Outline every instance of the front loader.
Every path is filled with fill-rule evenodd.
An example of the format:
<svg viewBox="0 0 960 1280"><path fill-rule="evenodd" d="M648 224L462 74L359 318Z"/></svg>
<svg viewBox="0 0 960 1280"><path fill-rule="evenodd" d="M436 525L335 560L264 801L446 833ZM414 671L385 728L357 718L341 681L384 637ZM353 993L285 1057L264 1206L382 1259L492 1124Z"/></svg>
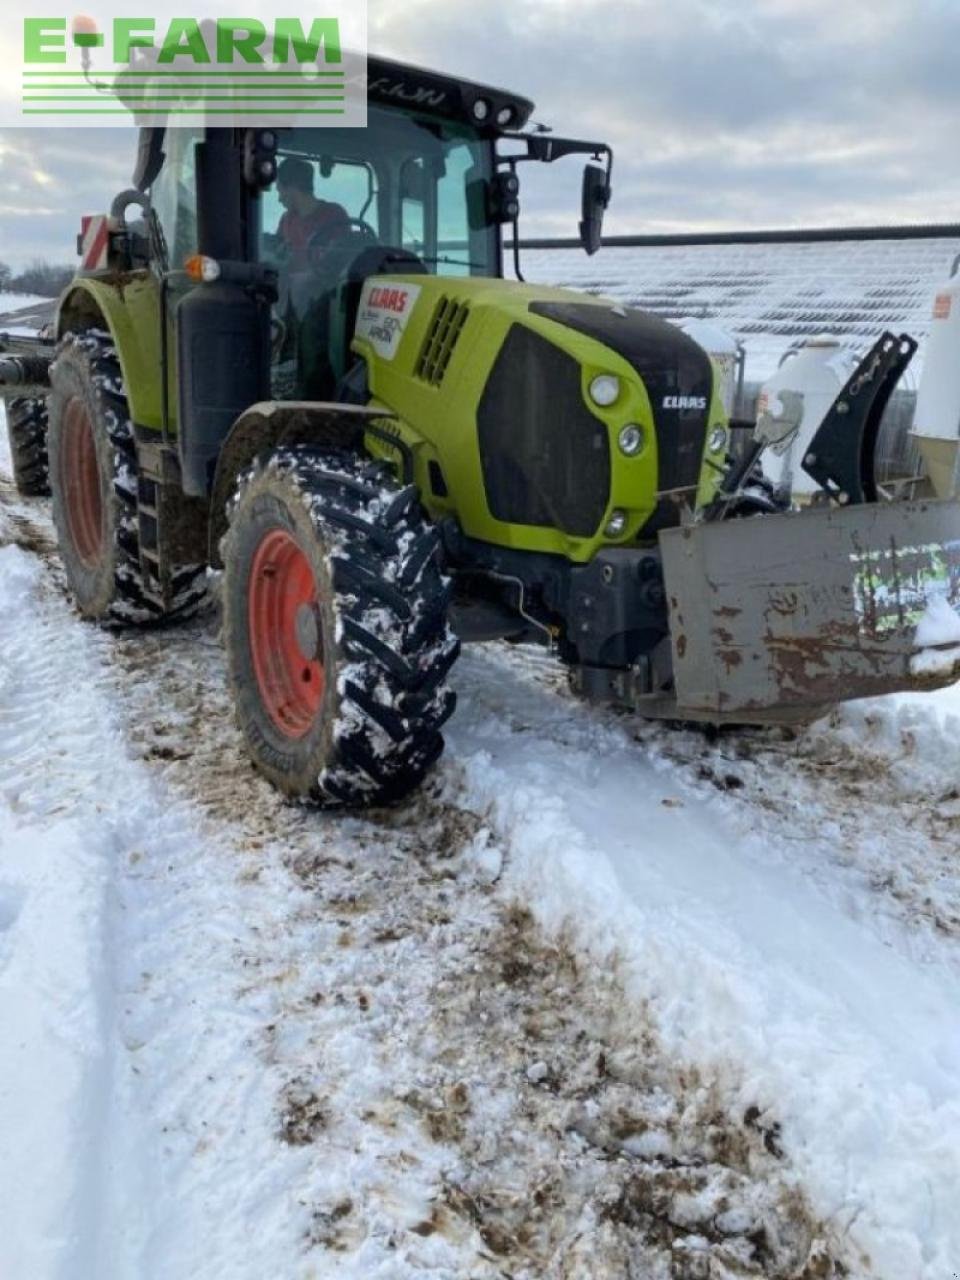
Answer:
<svg viewBox="0 0 960 1280"><path fill-rule="evenodd" d="M883 335L832 408L804 462L821 487L822 505L797 513L763 481L761 449L786 447L792 424L768 415L748 430L726 418L710 358L675 326L605 299L503 279L502 227L511 222L516 246L521 166L586 153L581 234L588 253L598 248L613 159L607 146L524 131L533 106L515 94L372 59L367 129L142 129L133 189L81 228L82 267L59 303L55 352L13 353L0 366L9 395L31 378L45 384L52 508L69 584L81 615L108 625L174 622L202 607L210 568L222 569L223 635L238 720L254 764L288 795L330 805L385 804L412 791L437 759L454 698L446 682L462 641L507 638L548 644L583 697L674 720L748 724L804 722L840 700L947 684L960 675L960 509L956 504L883 502L873 479L872 451L883 406L914 349L910 338ZM297 257L284 242L276 163L292 157L306 164L324 199L346 213L336 236L316 236Z"/></svg>

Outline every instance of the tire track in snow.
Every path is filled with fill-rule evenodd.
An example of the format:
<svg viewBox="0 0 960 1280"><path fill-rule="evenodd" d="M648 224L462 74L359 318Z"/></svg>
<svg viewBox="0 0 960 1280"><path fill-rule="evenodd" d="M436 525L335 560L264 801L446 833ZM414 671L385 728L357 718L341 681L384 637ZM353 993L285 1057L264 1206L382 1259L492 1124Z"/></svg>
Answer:
<svg viewBox="0 0 960 1280"><path fill-rule="evenodd" d="M722 812L748 845L762 838L766 860L800 870L825 896L853 911L884 940L922 963L952 957L960 965L960 726L960 693L850 703L805 730L728 730L714 734L584 707L567 692L565 678L555 662L539 650L505 648L493 651L515 678L560 696L540 713L551 721L551 733L567 734L575 746L586 724L613 732L617 751L662 773L664 787ZM864 902L872 902L873 910L865 917Z"/></svg>
<svg viewBox="0 0 960 1280"><path fill-rule="evenodd" d="M202 832L195 812L128 759L129 747L113 725L117 692L112 639L71 617L61 593L13 547L27 584L18 609L5 618L4 652L5 718L3 790L22 825L13 838L30 839L59 817L84 833L73 856L87 859L89 875L117 905L76 919L77 951L90 960L70 991L89 1022L74 1085L55 1112L64 1132L43 1129L31 1111L48 1105L50 1098L32 1097L26 1078L14 1082L15 1099L42 1148L67 1147L70 1163L32 1190L34 1201L51 1200L50 1220L77 1224L66 1241L6 1241L11 1274L128 1277L271 1274L279 1251L292 1275L307 1227L299 1197L305 1158L294 1146L278 1143L277 1098L287 1090L293 1106L302 1106L295 1081L256 1047L278 1008L275 965L284 952L287 917L296 904L286 874L260 850L255 873L237 866L236 853ZM44 529L21 511L2 513L18 541L40 544ZM283 1228L248 1241L249 1222L274 1216ZM17 1164L9 1154L4 1170L12 1181L7 1205L16 1204ZM264 890L278 869L276 898ZM211 1252L211 1212L220 1232ZM54 1003L66 1017L74 1016L60 997Z"/></svg>
<svg viewBox="0 0 960 1280"><path fill-rule="evenodd" d="M82 687L64 701L63 640L42 623L22 625L44 587L35 559L10 546L1 549L3 572L0 641L0 791L5 819L0 827L3 877L17 879L3 897L17 903L16 918L8 918L0 986L0 1018L6 1030L1 1050L0 1201L10 1212L0 1250L0 1269L6 1274L39 1277L69 1275L56 1243L66 1238L70 1256L83 1271L95 1267L97 1192L101 1179L97 1140L106 1127L112 1061L106 1049L111 1012L104 939L108 929L110 864L117 853L111 833L89 809L88 797L104 786L105 778L96 703ZM46 865L33 866L33 849Z"/></svg>
<svg viewBox="0 0 960 1280"><path fill-rule="evenodd" d="M202 1204L181 1206L175 1170L197 1160L214 1127L232 1136L254 1135L245 1152L255 1187L260 1147L273 1139L273 1083L265 1066L247 1052L248 1027L260 1013L251 1000L236 999L237 967L263 960L257 929L247 922L233 867L209 855L193 814L166 796L130 754L114 717L112 674L105 663L110 640L72 618L59 591L16 546L0 550L7 607L0 622L4 658L0 791L13 821L4 831L4 871L20 868L34 931L21 937L19 976L26 986L20 1062L5 1071L5 1138L21 1150L5 1152L3 1204L13 1213L0 1250L4 1274L45 1277L142 1277L204 1274L190 1259L202 1259L209 1230ZM14 602L9 591L18 580L23 588Z"/></svg>

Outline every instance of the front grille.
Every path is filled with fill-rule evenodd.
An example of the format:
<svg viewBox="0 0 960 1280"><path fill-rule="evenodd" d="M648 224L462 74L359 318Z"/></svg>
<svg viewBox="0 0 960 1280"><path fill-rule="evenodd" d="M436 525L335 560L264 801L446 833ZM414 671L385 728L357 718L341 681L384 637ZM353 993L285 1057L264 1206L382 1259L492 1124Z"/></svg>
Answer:
<svg viewBox="0 0 960 1280"><path fill-rule="evenodd" d="M661 496L678 490L691 492L698 486L713 387L713 371L708 355L681 330L655 316L636 311L587 303L532 303L531 312L564 325L598 341L627 360L641 378L648 393L656 427L659 465L658 486ZM681 507L664 495L642 533L651 537L658 529L679 523ZM698 407L676 408L681 403Z"/></svg>
<svg viewBox="0 0 960 1280"><path fill-rule="evenodd" d="M469 306L447 297L442 297L437 307L417 361L415 375L435 386L442 385L451 357L469 314Z"/></svg>
<svg viewBox="0 0 960 1280"><path fill-rule="evenodd" d="M571 536L588 537L594 535L607 509L610 485L610 455L607 428L589 411L583 399L580 368L577 361L528 328L515 323L509 331L486 384L478 410L478 433L485 489L491 514L503 522L560 529Z"/></svg>

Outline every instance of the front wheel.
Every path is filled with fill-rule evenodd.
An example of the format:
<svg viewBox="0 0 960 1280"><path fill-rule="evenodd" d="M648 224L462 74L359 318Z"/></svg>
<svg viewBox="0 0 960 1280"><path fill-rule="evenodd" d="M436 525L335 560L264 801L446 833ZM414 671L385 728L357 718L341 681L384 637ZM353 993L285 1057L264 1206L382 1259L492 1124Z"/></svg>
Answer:
<svg viewBox="0 0 960 1280"><path fill-rule="evenodd" d="M239 726L257 768L286 794L326 805L368 806L396 802L417 787L443 750L440 728L453 710L455 699L444 683L460 648L447 623L448 587L439 567L437 534L423 516L414 487L398 487L382 463L300 447L280 449L242 478L232 510L224 550L224 637Z"/></svg>

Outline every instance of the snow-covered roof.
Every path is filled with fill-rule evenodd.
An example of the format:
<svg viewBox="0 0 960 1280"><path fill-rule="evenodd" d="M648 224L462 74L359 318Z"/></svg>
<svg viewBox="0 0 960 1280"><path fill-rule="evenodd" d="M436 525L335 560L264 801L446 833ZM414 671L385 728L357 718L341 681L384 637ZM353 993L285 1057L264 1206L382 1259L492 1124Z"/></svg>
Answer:
<svg viewBox="0 0 960 1280"><path fill-rule="evenodd" d="M939 237L764 243L661 244L603 248L593 259L574 248L533 248L523 251L523 270L528 279L611 296L622 302L676 320L691 316L715 321L742 341L747 351L747 380L762 380L776 369L784 352L796 340L823 334L835 335L845 347L865 352L884 329L909 333L922 343L908 382L915 382L931 320L936 287L948 278L955 258L960 254L960 234Z"/></svg>

